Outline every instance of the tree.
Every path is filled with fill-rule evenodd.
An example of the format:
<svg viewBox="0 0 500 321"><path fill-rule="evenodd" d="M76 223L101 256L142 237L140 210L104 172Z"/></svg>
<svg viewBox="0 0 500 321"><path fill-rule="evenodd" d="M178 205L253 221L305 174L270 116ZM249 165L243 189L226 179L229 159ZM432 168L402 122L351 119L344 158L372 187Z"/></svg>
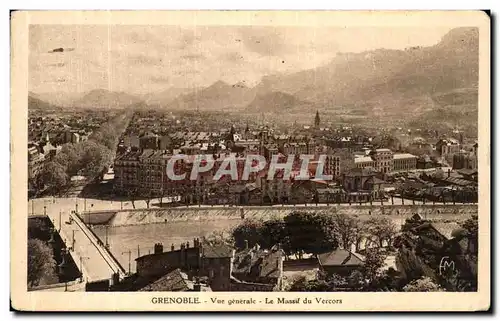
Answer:
<svg viewBox="0 0 500 321"><path fill-rule="evenodd" d="M64 167L58 163L51 161L49 161L38 174L36 180L38 186L42 186L55 193L60 193L67 185L69 180Z"/></svg>
<svg viewBox="0 0 500 321"><path fill-rule="evenodd" d="M77 175L82 166L81 161L82 161L83 151L82 144L73 144L69 143L63 145L60 152L55 156L54 161L58 163L65 168L68 176L72 176Z"/></svg>
<svg viewBox="0 0 500 321"><path fill-rule="evenodd" d="M220 230L222 231L213 231L205 237L205 241L212 245L227 244L234 244L234 240L231 234L224 230Z"/></svg>
<svg viewBox="0 0 500 321"><path fill-rule="evenodd" d="M364 276L370 283L376 279L379 276L380 270L385 264L386 256L380 249L376 248L367 249L364 263L362 270Z"/></svg>
<svg viewBox="0 0 500 321"><path fill-rule="evenodd" d="M288 214L284 219L291 253L296 253L300 258L304 252L305 253L318 254L333 250L337 248L338 244L335 233L335 224L331 215L324 213L297 212L299 211Z"/></svg>
<svg viewBox="0 0 500 321"><path fill-rule="evenodd" d="M37 286L43 278L51 277L55 274L56 262L53 257L52 249L42 241L38 239L28 239L28 286L31 287Z"/></svg>
<svg viewBox="0 0 500 321"><path fill-rule="evenodd" d="M128 198L131 200L131 203L133 207L133 209L136 209L135 205L135 201L137 197L138 192L137 189L130 189L132 190L128 190L127 193Z"/></svg>
<svg viewBox="0 0 500 321"><path fill-rule="evenodd" d="M366 230L367 234L372 237L372 241L377 244L382 249L384 241L387 242L388 246L391 246L393 240L396 235L397 231L397 227L390 218L384 217L373 217L365 222Z"/></svg>
<svg viewBox="0 0 500 321"><path fill-rule="evenodd" d="M96 179L100 177L104 169L108 167L111 163L113 155L109 149L103 145L98 144L92 141L87 141L83 143L83 154L81 162L83 167L81 169L84 175L92 179Z"/></svg>
<svg viewBox="0 0 500 321"><path fill-rule="evenodd" d="M405 286L403 287L403 291L408 292L442 292L443 290L439 285L434 282L431 278L427 277L422 277L422 278L415 280L414 280Z"/></svg>
<svg viewBox="0 0 500 321"><path fill-rule="evenodd" d="M286 225L282 219L272 219L267 221L264 221L260 227L260 240L259 244L264 248L270 248L278 244L280 244L285 253L289 252L290 248L288 240L288 236L286 230Z"/></svg>
<svg viewBox="0 0 500 321"><path fill-rule="evenodd" d="M471 238L476 238L477 240L478 234L478 217L477 215L473 215L473 216L462 223L461 225L466 231L467 236Z"/></svg>
<svg viewBox="0 0 500 321"><path fill-rule="evenodd" d="M290 285L288 291L293 292L327 292L331 291L331 285L327 281L323 280L307 280L305 276L301 276Z"/></svg>
<svg viewBox="0 0 500 321"><path fill-rule="evenodd" d="M236 227L232 231L232 235L234 239L235 245L238 248L242 249L246 246L245 242L248 242L248 246L252 247L260 242L261 242L262 221L254 220L250 220L248 219Z"/></svg>
<svg viewBox="0 0 500 321"><path fill-rule="evenodd" d="M359 245L357 244L361 234L361 226L359 218L344 214L333 214L333 219L335 226L335 231L338 236L340 245L345 249L349 250L353 244Z"/></svg>
<svg viewBox="0 0 500 321"><path fill-rule="evenodd" d="M346 281L347 281L347 285L352 289L359 289L363 287L364 286L365 278L362 272L358 270L354 270L349 276Z"/></svg>
<svg viewBox="0 0 500 321"><path fill-rule="evenodd" d="M388 134L384 134L384 135L374 137L371 143L376 148L388 148L392 150L396 150L396 151L401 149L401 141L397 138L393 136Z"/></svg>
<svg viewBox="0 0 500 321"><path fill-rule="evenodd" d="M365 286L364 290L373 291L400 291L401 289L400 284L402 280L400 273L391 267L387 270L382 271L375 279L374 278L368 286Z"/></svg>

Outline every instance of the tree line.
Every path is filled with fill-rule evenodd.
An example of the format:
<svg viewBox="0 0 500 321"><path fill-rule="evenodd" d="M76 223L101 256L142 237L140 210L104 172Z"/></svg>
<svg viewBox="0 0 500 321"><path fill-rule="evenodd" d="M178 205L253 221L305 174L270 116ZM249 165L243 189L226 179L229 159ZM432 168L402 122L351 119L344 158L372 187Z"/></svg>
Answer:
<svg viewBox="0 0 500 321"><path fill-rule="evenodd" d="M120 137L127 127L131 118L131 113L127 112L118 115L110 119L91 135L88 140L74 144L65 144L53 159L44 164L43 168L34 178L34 185L38 191L47 191L48 193L61 195L70 185L72 176L84 176L87 181L101 180L107 169L112 163Z"/></svg>
<svg viewBox="0 0 500 321"><path fill-rule="evenodd" d="M236 247L241 248L258 244L265 248L270 248L278 243L288 257L292 255L301 259L305 253L318 254L342 247L349 250L354 247L357 251L361 250L363 245L367 247L377 247L390 246L398 230L392 220L386 217L375 216L363 221L359 217L342 214L334 214L318 212L309 212L293 211L282 219L272 219L267 221L259 220L247 220L232 230L231 236Z"/></svg>
<svg viewBox="0 0 500 321"><path fill-rule="evenodd" d="M404 268L402 272L391 268L383 270L388 254L392 253L401 262L401 246L397 244L402 235L415 231L414 227L419 226L428 221L419 219L416 223L413 218L407 220L401 227L397 227L389 217L374 216L364 220L358 217L344 214L334 214L322 212L311 212L294 211L282 218L277 218L266 221L260 220L246 220L230 231L213 233L206 240L211 243L228 242L241 249L259 244L263 249L270 249L279 244L288 259L292 256L300 260L307 254L316 255L341 248L364 255L364 265L347 276L331 275L321 272L311 281L304 274L288 282L287 291L401 291L410 292L445 291L450 288L449 281L430 277L424 272L425 268L419 265L424 261L417 260ZM464 234L472 243L472 248L477 249L478 224L477 215L460 223ZM434 261L431 249L425 247L422 241L418 241L416 253ZM468 255L466 261L473 262L477 262L477 256ZM469 283L473 283L478 274L470 277Z"/></svg>

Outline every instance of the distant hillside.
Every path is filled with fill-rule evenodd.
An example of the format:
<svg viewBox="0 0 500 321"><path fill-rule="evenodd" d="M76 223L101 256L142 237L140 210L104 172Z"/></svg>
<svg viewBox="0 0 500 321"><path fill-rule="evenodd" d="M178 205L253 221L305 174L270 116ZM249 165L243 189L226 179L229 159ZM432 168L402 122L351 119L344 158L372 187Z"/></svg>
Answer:
<svg viewBox="0 0 500 321"><path fill-rule="evenodd" d="M319 109L325 108L354 109L361 107L373 116L395 118L421 115L441 107L444 104L452 106L458 110L466 109L471 110L477 109L478 57L478 28L459 28L451 30L437 45L429 47L415 47L404 50L391 50L381 49L359 53L349 53L339 54L329 63L320 67L295 73L264 77L256 89L260 95L278 91L295 96L298 100L309 101ZM468 97L455 95L462 90L467 92Z"/></svg>
<svg viewBox="0 0 500 321"><path fill-rule="evenodd" d="M74 102L73 105L75 107L90 108L122 108L138 104L142 102L142 100L135 96L122 92L115 92L102 89L97 89L91 91L87 93L82 97Z"/></svg>
<svg viewBox="0 0 500 321"><path fill-rule="evenodd" d="M169 88L159 92L151 93L141 96L145 103L152 106L166 107L176 98L182 95L186 95L200 89L196 88Z"/></svg>
<svg viewBox="0 0 500 321"><path fill-rule="evenodd" d="M255 96L255 91L253 88L249 88L241 84L230 85L222 81L218 81L210 86L200 90L195 90L194 92L182 95L178 97L169 104L168 103L168 108L173 109L194 110L198 109L204 111L208 110L239 109L243 109L246 105L252 101Z"/></svg>
<svg viewBox="0 0 500 321"><path fill-rule="evenodd" d="M29 92L28 97L28 109L51 109L60 108L47 102L40 99L37 94Z"/></svg>
<svg viewBox="0 0 500 321"><path fill-rule="evenodd" d="M298 99L292 95L286 93L280 92L271 92L269 93L261 94L256 96L254 100L246 107L246 111L253 112L290 112L296 109L311 107L311 105L309 102L305 102Z"/></svg>
<svg viewBox="0 0 500 321"><path fill-rule="evenodd" d="M75 101L81 98L84 94L85 93L77 93L57 92L47 92L43 93L38 93L34 96L44 101L53 105L55 105L63 107L67 107L72 106Z"/></svg>

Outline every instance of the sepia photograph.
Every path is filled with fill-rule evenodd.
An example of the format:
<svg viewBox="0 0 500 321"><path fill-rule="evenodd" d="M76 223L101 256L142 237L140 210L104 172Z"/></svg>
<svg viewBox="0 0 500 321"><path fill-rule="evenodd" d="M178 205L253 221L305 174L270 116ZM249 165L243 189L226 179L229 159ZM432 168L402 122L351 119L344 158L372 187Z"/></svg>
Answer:
<svg viewBox="0 0 500 321"><path fill-rule="evenodd" d="M67 292L109 292L141 302L143 309L212 310L314 310L353 309L354 295L393 295L401 301L371 302L373 310L392 311L398 302L408 308L408 291L424 300L431 291L436 305L440 295L480 302L468 309L489 308L490 249L489 158L489 44L489 17L483 12L363 12L195 12L161 12L148 13L76 12L73 23L60 12L20 12L19 33L13 33L13 72L23 79L13 80L12 157L13 191L12 226L26 231L12 238L11 248L20 248L12 259L13 272L23 275L10 285L39 302L33 310L45 310L43 297L59 293L60 302L47 303L48 310L92 309L72 300ZM111 300L100 308L114 310Z"/></svg>

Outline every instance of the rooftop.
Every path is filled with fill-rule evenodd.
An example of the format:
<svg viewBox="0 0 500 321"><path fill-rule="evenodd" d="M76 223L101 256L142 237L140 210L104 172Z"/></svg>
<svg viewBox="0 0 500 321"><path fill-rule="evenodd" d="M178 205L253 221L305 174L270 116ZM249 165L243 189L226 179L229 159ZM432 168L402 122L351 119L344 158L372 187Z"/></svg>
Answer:
<svg viewBox="0 0 500 321"><path fill-rule="evenodd" d="M357 163L373 162L374 160L369 156L361 156L359 157L355 157L354 162Z"/></svg>
<svg viewBox="0 0 500 321"><path fill-rule="evenodd" d="M396 153L398 154L394 154L393 157L395 159L404 159L413 158L417 158L417 156L407 153Z"/></svg>
<svg viewBox="0 0 500 321"><path fill-rule="evenodd" d="M363 264L363 260L352 252L342 249L338 249L330 252L325 253L318 255L318 260L321 266L354 266Z"/></svg>
<svg viewBox="0 0 500 321"><path fill-rule="evenodd" d="M189 291L194 289L194 283L188 279L188 276L179 269L177 269L168 273L162 277L140 289L139 291L159 291L172 292Z"/></svg>

